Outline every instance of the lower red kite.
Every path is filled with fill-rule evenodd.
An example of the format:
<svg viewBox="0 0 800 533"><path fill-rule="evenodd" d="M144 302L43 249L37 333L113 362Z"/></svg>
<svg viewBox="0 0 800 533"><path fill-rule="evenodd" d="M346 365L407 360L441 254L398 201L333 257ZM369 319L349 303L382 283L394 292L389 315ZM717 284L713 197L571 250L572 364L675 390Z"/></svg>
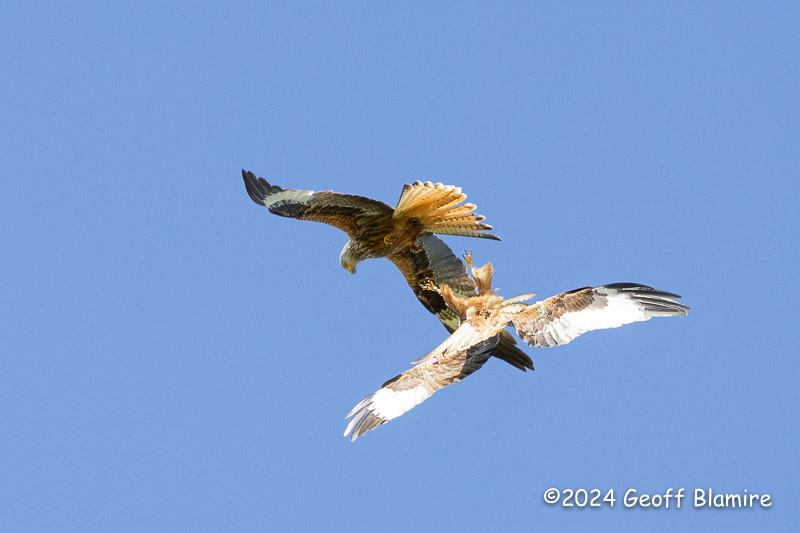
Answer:
<svg viewBox="0 0 800 533"><path fill-rule="evenodd" d="M505 300L491 290L492 266L488 264L479 269L472 268L471 255L465 256L480 294L469 298L458 297L446 283L437 287L430 283L424 288L440 293L450 309L459 315L462 322L458 329L434 350L415 362L416 366L388 381L377 391L360 402L345 418L353 417L345 431L352 441L372 429L403 414L428 398L438 389L457 382L479 369L490 357L510 321L520 338L532 346L550 347L564 344L589 331L618 327L629 323L648 320L653 316L685 316L690 308L676 301L680 296L643 285L631 283L617 283L593 288L587 287L566 292L529 305L521 302L531 299L536 293L527 294Z"/></svg>

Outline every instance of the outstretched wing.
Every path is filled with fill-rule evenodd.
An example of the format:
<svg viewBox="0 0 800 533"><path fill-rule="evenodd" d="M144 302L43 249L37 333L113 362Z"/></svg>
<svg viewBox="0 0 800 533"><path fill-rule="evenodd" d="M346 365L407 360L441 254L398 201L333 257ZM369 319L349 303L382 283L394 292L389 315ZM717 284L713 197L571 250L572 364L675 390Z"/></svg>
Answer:
<svg viewBox="0 0 800 533"><path fill-rule="evenodd" d="M446 305L445 301L437 291L420 288L426 280L432 280L435 285L447 284L458 297L467 298L476 295L476 286L469 276L463 263L442 240L434 235L426 233L421 235L417 241L418 252L405 251L405 253L393 254L388 257L400 270L412 290L424 307L437 316L447 330L452 334L460 325L459 316ZM534 368L531 358L516 346L516 340L508 333L504 331L493 355L522 370Z"/></svg>
<svg viewBox="0 0 800 533"><path fill-rule="evenodd" d="M498 334L467 349L439 359L420 364L384 383L380 389L357 404L345 418L353 417L344 433L352 441L378 426L400 416L428 398L438 389L462 380L480 368L489 358L499 339Z"/></svg>
<svg viewBox="0 0 800 533"><path fill-rule="evenodd" d="M595 288L587 287L563 293L533 304L516 316L512 321L520 338L532 346L548 347L565 344L586 332L601 329L614 328L634 322L647 320L655 316L671 316L686 315L690 308L676 301L680 296L642 285L630 283L616 283Z"/></svg>
<svg viewBox="0 0 800 533"><path fill-rule="evenodd" d="M242 170L243 179L248 193L253 201L268 208L271 213L285 217L322 222L342 230L352 237L358 233L364 225L365 219L378 216L390 217L394 210L383 202L360 196L336 193L329 191L317 192L306 190L283 189L274 185L270 185L264 178L258 178L251 172Z"/></svg>

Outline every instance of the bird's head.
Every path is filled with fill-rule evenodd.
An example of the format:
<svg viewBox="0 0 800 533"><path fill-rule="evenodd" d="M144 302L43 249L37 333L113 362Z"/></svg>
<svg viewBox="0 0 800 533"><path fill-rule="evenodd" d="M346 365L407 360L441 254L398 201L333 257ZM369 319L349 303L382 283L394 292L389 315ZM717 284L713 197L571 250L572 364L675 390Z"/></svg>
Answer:
<svg viewBox="0 0 800 533"><path fill-rule="evenodd" d="M356 254L354 249L351 245L349 240L343 249L340 255L340 260L342 267L352 274L356 274L356 265L363 259Z"/></svg>

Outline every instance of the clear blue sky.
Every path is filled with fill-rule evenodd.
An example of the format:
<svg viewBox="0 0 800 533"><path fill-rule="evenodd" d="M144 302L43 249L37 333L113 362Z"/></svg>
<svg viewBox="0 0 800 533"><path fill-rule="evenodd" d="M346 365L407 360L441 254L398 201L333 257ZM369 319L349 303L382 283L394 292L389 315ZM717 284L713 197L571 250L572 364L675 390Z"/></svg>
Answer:
<svg viewBox="0 0 800 533"><path fill-rule="evenodd" d="M287 530L633 531L785 530L798 522L798 178L800 167L800 8L793 2L429 3L11 2L0 21L0 139L2 146L0 381L0 530L9 531L241 531ZM468 380L442 391L406 415L352 443L341 436L350 407L444 339L445 331L418 303L388 260L367 260L352 277L337 260L347 236L329 226L274 217L248 199L239 173L244 167L284 187L357 193L395 204L403 184L418 179L460 185L504 242L446 237L453 250L473 249L477 263L492 261L502 296L538 290L544 296L587 285L632 280L682 294L691 314L585 335L564 348L527 349L538 370L525 374L495 359ZM653 493L672 488L772 494L770 510L624 509L619 499L627 488ZM596 510L546 506L542 494L549 487L617 490L617 505Z"/></svg>

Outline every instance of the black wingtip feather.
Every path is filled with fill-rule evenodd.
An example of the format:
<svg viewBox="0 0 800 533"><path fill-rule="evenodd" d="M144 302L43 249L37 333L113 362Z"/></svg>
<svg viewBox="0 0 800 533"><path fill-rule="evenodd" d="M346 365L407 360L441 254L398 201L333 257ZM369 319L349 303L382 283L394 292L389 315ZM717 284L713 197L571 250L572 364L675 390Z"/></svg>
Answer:
<svg viewBox="0 0 800 533"><path fill-rule="evenodd" d="M685 304L675 301L675 299L681 299L680 295L656 289L649 286L633 283L626 283L616 283L603 286L625 292L632 293L636 299L644 304L645 310L653 312L668 313L685 316L691 308Z"/></svg>
<svg viewBox="0 0 800 533"><path fill-rule="evenodd" d="M256 203L262 205L266 205L265 199L272 194L282 191L280 187L272 185L263 178L257 178L254 173L242 169L242 174L247 191L251 199Z"/></svg>
<svg viewBox="0 0 800 533"><path fill-rule="evenodd" d="M644 306L645 310L660 312L670 312L678 314L685 315L687 311L691 309L691 308L683 304L670 299L637 296L637 301L641 302Z"/></svg>
<svg viewBox="0 0 800 533"><path fill-rule="evenodd" d="M264 199L266 195L266 191L262 190L258 179L252 172L242 169L242 175L248 194L253 201L258 204L264 205Z"/></svg>
<svg viewBox="0 0 800 533"><path fill-rule="evenodd" d="M625 282L620 283L615 283L603 286L605 287L615 289L622 291L635 292L644 294L651 297L674 298L681 298L681 295L659 290L649 286L635 283Z"/></svg>

